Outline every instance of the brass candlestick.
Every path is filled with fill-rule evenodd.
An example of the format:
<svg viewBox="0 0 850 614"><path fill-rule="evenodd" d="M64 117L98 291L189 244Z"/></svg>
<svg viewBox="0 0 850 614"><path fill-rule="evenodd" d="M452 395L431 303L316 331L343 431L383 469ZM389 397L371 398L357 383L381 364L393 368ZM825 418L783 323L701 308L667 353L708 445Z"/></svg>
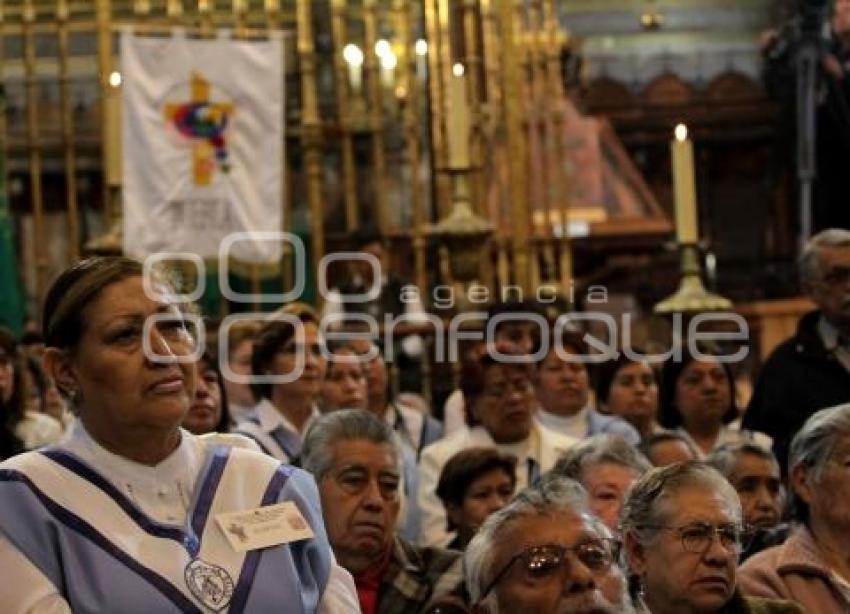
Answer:
<svg viewBox="0 0 850 614"><path fill-rule="evenodd" d="M449 214L430 228L430 234L438 239L448 249L450 270L453 280L462 283L465 289L468 284L478 278L483 248L495 229L490 222L474 213L470 202L468 178L469 168L448 168L447 173L451 176L453 190L452 197L452 208ZM465 301L461 301L458 311L463 311L466 306Z"/></svg>
<svg viewBox="0 0 850 614"><path fill-rule="evenodd" d="M679 288L675 293L658 303L653 310L657 315L679 313L691 314L712 311L722 311L730 309L732 305L730 300L706 290L701 279L701 268L699 260L699 248L697 244L692 243L680 244L681 256L681 278Z"/></svg>

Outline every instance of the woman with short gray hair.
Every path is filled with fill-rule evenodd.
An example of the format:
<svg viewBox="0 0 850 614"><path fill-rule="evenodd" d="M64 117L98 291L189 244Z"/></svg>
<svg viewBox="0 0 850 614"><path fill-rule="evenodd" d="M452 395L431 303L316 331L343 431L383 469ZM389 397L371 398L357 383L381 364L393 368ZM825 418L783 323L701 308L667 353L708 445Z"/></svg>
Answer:
<svg viewBox="0 0 850 614"><path fill-rule="evenodd" d="M612 531L616 531L623 500L628 489L638 478L651 468L650 462L632 445L619 435L603 434L583 440L566 452L553 468L552 473L579 481L588 493L590 510L604 522Z"/></svg>
<svg viewBox="0 0 850 614"><path fill-rule="evenodd" d="M850 403L820 410L810 417L792 441L789 456L789 471L795 519L800 523L784 544L766 550L752 557L741 569L742 586L748 594L783 597L796 600L810 612L847 612L850 608L850 561L846 558L850 548L850 413Z"/></svg>
<svg viewBox="0 0 850 614"><path fill-rule="evenodd" d="M728 482L713 468L701 462L691 461L653 469L644 475L631 489L623 506L621 528L629 570L637 580L639 597L648 612L654 614L778 612L801 612L794 604L742 597L736 587L736 568L742 540L742 513L737 494Z"/></svg>

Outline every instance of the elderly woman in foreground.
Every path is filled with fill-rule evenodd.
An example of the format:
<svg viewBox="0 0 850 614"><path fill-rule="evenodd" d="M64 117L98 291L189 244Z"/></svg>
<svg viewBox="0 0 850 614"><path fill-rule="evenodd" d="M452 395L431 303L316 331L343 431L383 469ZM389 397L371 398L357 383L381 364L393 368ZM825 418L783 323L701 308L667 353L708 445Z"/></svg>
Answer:
<svg viewBox="0 0 850 614"><path fill-rule="evenodd" d="M771 614L803 612L795 603L742 597L736 586L737 559L741 551L742 511L737 494L730 484L714 469L701 462L691 461L651 470L634 484L624 504L621 521L621 528L629 569L636 578L644 607L652 614L725 614L752 613Z"/></svg>
<svg viewBox="0 0 850 614"><path fill-rule="evenodd" d="M746 594L781 597L796 600L809 612L830 614L850 611L850 474L850 403L819 411L810 417L792 441L789 457L789 469L795 516L800 523L785 543L754 555L741 569L741 585Z"/></svg>
<svg viewBox="0 0 850 614"><path fill-rule="evenodd" d="M125 258L113 257L84 260L61 274L48 293L44 308L45 366L80 416L67 440L55 447L21 455L0 464L0 567L3 571L0 608L3 613L34 612L197 613L213 611L272 612L289 602L300 612L348 612L358 610L349 575L336 565L325 533L316 485L309 475L258 453L235 447L239 439L220 435L197 437L180 428L195 393L194 339L187 329L181 309L170 299L174 289L154 279L151 291L143 285L141 263ZM282 528L287 519L301 528L270 534L261 529Z"/></svg>

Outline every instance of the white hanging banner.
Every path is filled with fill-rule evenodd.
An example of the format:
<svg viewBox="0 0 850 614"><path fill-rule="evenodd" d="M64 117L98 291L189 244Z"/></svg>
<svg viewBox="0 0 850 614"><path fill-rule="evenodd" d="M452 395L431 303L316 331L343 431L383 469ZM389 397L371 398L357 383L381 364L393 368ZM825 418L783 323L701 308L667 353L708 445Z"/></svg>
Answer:
<svg viewBox="0 0 850 614"><path fill-rule="evenodd" d="M233 232L281 230L282 225L283 95L282 45L280 35L260 42L226 39L198 40L179 35L168 38L140 37L126 30L121 37L123 201L124 213L124 247L126 254L140 258L159 252L191 252L206 258L217 258L220 241ZM248 263L274 263L281 257L279 243L241 240L232 245L231 256Z"/></svg>

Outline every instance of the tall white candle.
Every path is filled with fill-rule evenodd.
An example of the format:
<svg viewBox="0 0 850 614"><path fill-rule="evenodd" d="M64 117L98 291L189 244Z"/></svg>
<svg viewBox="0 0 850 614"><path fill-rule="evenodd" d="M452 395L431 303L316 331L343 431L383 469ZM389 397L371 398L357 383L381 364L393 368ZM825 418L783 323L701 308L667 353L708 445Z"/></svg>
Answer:
<svg viewBox="0 0 850 614"><path fill-rule="evenodd" d="M458 63L453 66L452 75L449 80L448 105L446 125L449 154L449 166L453 168L468 168L470 164L469 151L470 119L466 90L466 83L463 65Z"/></svg>
<svg viewBox="0 0 850 614"><path fill-rule="evenodd" d="M395 80L395 76L394 72L397 65L397 56L391 51L389 51L380 57L381 75L381 81L383 86L388 89L394 88Z"/></svg>
<svg viewBox="0 0 850 614"><path fill-rule="evenodd" d="M698 242L696 189L694 163L693 146L691 141L688 137L687 127L683 124L679 124L675 131L675 137L671 144L671 150L675 203L677 240L681 244L693 244Z"/></svg>
<svg viewBox="0 0 850 614"><path fill-rule="evenodd" d="M428 44L425 39L418 39L415 44L416 66L416 70L417 76L421 81L425 81L427 78L427 64Z"/></svg>
<svg viewBox="0 0 850 614"><path fill-rule="evenodd" d="M343 49L343 57L348 67L350 85L353 94L358 95L362 88L362 68L364 57L362 50L356 44L347 44Z"/></svg>

